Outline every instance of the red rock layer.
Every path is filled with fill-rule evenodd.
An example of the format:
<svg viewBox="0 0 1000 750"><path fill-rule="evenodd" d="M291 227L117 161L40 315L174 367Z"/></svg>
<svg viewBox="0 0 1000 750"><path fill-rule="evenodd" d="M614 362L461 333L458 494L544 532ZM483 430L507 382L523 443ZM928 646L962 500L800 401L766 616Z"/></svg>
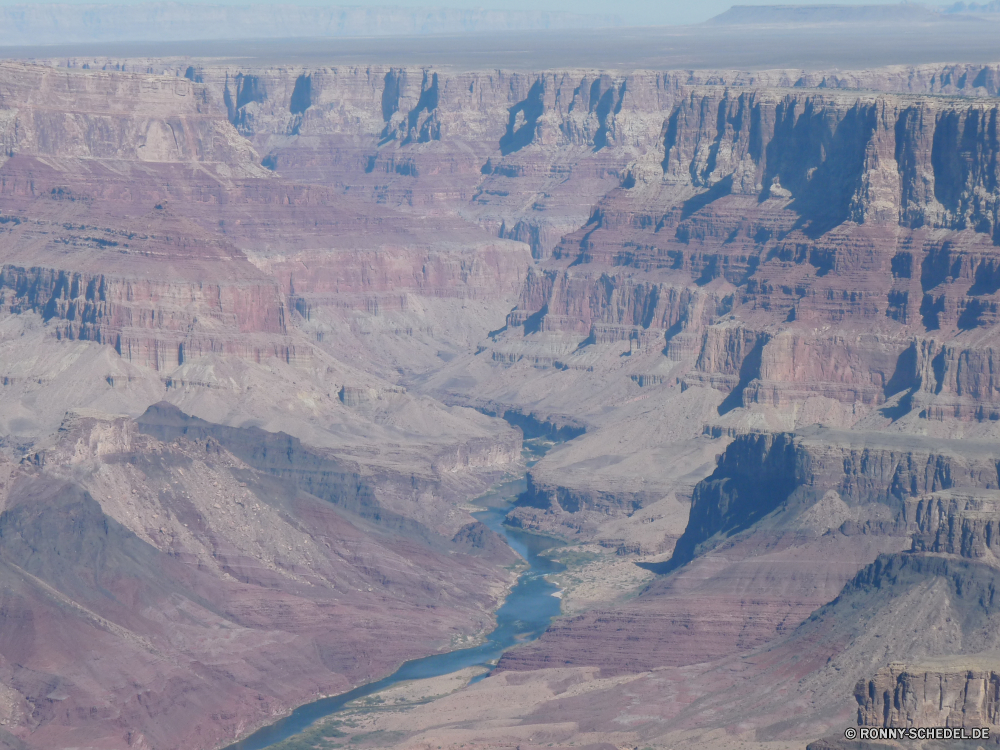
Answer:
<svg viewBox="0 0 1000 750"><path fill-rule="evenodd" d="M665 341L669 358L692 362L686 382L737 391L735 405L786 407L816 394L849 404L877 405L909 388L928 417L985 418L996 409L994 393L954 382L963 376L978 384L990 376L977 363L992 359L992 343L975 333L992 327L998 303L991 269L1000 262L996 247L998 193L995 161L997 109L993 103L867 95L790 92L721 88L692 90L677 101L663 127L663 150L635 161L621 187L604 197L585 226L562 240L550 260L530 276L519 306L508 318L508 326L588 335L594 342L634 338L646 342ZM928 370L926 350L939 363Z"/></svg>
<svg viewBox="0 0 1000 750"><path fill-rule="evenodd" d="M391 211L372 207L328 188L288 183L260 166L260 158L229 121L226 107L205 84L159 76L64 71L8 63L0 71L7 117L0 125L9 144L0 166L0 194L7 197L1 223L4 307L10 312L38 312L58 337L107 343L132 362L164 371L211 354L258 360L274 357L287 362L308 358L310 346L294 339L289 307L307 317L316 306L384 312L406 308L408 296L495 301L516 296L528 259L522 245L498 240L454 218L442 217L421 227Z"/></svg>

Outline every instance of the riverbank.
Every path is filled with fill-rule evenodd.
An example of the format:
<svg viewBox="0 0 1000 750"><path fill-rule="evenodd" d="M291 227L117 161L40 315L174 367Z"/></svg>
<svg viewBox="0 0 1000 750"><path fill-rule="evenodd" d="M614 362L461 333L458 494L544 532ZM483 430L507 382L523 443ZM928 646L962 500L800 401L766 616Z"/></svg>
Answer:
<svg viewBox="0 0 1000 750"><path fill-rule="evenodd" d="M339 712L355 701L375 695L393 686L409 681L435 678L472 668L483 669L477 678L487 675L504 651L513 646L537 639L560 612L561 592L546 576L564 571L566 567L541 553L562 545L561 541L507 526L504 521L515 497L524 489L524 475L503 482L475 501L473 516L502 537L524 559L527 566L519 575L496 613L496 626L481 643L457 650L435 654L407 662L389 676L338 695L321 699L299 707L287 716L228 746L224 750L263 750L276 747L306 731L319 721ZM556 444L550 440L534 439L526 442L524 451L526 465L530 466Z"/></svg>

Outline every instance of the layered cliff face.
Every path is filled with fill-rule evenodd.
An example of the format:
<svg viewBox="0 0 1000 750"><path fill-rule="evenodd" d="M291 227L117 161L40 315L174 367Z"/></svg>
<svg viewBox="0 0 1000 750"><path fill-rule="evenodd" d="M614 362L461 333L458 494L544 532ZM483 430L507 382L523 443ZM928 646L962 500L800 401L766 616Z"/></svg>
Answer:
<svg viewBox="0 0 1000 750"><path fill-rule="evenodd" d="M582 224L596 199L618 184L624 163L649 147L657 137L661 110L669 104L673 82L649 74L631 82L623 76L564 72L529 74L504 72L455 74L420 69L386 68L304 70L295 77L285 70L234 74L207 66L197 73L230 103L230 120L266 154L265 161L283 175L339 186L374 200L409 209L459 212L496 235L529 243L536 257L547 255L562 236ZM629 87L636 87L639 106L625 109Z"/></svg>
<svg viewBox="0 0 1000 750"><path fill-rule="evenodd" d="M998 497L994 491L969 491L968 489L935 493L920 501L917 507L917 523L919 531L914 536L913 547L914 551L938 552L959 555L963 557L993 559L995 555L996 525L1000 517L996 503Z"/></svg>
<svg viewBox="0 0 1000 750"><path fill-rule="evenodd" d="M127 163L199 161L217 166L224 162L223 175L261 176L258 154L226 124L210 101L205 88L188 80L148 75L124 75L114 72L94 71L84 76L44 66L7 62L0 64L0 89L2 96L3 159L19 154L58 158L88 158L113 160Z"/></svg>
<svg viewBox="0 0 1000 750"><path fill-rule="evenodd" d="M95 747L215 747L318 693L336 692L393 668L396 664L485 628L509 577L496 566L510 562L510 551L454 535L455 521L443 512L432 527L427 512L403 516L381 505L372 481L284 436L207 424L162 404L139 420L88 413L74 414L51 442L27 456L4 483L3 541L5 638L0 646L5 682L4 718L10 731L41 748L73 742Z"/></svg>
<svg viewBox="0 0 1000 750"><path fill-rule="evenodd" d="M724 529L740 522L746 510L739 491L725 493L726 479L768 464L747 447L776 445L799 456L792 474L798 483L768 517L751 522L745 530L726 530L713 541L723 549L734 547L732 540L759 538L821 521L841 536L913 533L909 550L884 553L849 578L837 597L765 648L730 663L729 671L740 672L741 698L732 703L732 687L724 691L713 668L698 675L700 698L678 714L676 728L718 726L728 717L742 717L743 727L756 727L756 735L775 739L831 733L826 739L809 744L810 749L844 748L843 726L855 724L876 727L946 726L983 727L995 724L991 683L997 647L994 591L998 571L992 550L996 511L996 457L993 443L920 439L913 436L868 435L863 439L855 433L830 433L813 443L822 430L809 435L736 438L714 474L699 487L695 496L703 502L715 494L716 517L708 529ZM762 695L748 694L763 680L775 687ZM828 494L817 502L816 497L832 484L837 487L836 503ZM741 483L747 501L753 486L746 473ZM862 742L859 747L876 749L880 744ZM851 451L843 450L849 434ZM686 567L699 565L700 556Z"/></svg>
<svg viewBox="0 0 1000 750"><path fill-rule="evenodd" d="M748 528L774 511L806 512L833 491L846 515L843 523L855 533L866 527L876 533L895 528L918 531L919 544L935 551L955 552L955 533L977 536L966 543L979 548L988 543L978 536L992 537L988 529L958 532L954 527L968 511L970 523L976 515L978 492L987 497L998 489L998 455L994 444L974 441L934 440L912 436L854 433L813 428L798 434L753 434L737 437L722 456L715 471L695 488L688 525L676 548L673 564L682 564L718 541ZM884 517L862 521L855 511L873 512ZM983 519L988 518L992 505L984 499ZM943 517L947 517L948 532L942 528ZM948 505L949 492L956 493ZM950 534L946 543L942 534Z"/></svg>
<svg viewBox="0 0 1000 750"><path fill-rule="evenodd" d="M8 64L4 105L9 116L1 190L9 196L4 228L8 234L7 304L67 320L65 334L122 346L128 359L166 371L184 361L180 346L187 345L189 359L214 351L248 358L297 356L293 342L255 334L285 334L289 304L305 317L324 304L321 294L345 293L334 308L367 311L410 311L387 327L392 331L445 329L449 311L424 311L413 296L475 300L476 337L506 311L517 292L529 258L522 245L494 240L460 222L444 219L422 227L384 210L372 209L324 188L295 186L273 177L251 146L228 121L227 94L185 78L103 72L79 73ZM150 256L168 261L169 274L145 279ZM457 333L465 340L469 331L437 331L437 347ZM127 102L118 112L100 105L106 96ZM30 277L37 266L56 272L36 282ZM255 99L242 89L235 94L242 108ZM156 145L159 132L169 133L170 147ZM54 242L61 260L53 264L48 248ZM59 109L68 97L74 101L72 112ZM352 325L342 314L330 324ZM106 272L113 264L121 274Z"/></svg>
<svg viewBox="0 0 1000 750"><path fill-rule="evenodd" d="M788 413L806 402L855 404L853 411L830 405L840 423L850 423L913 387L927 394L926 416L983 419L994 409L957 382L958 360L987 361L992 355L988 343L939 351L935 331L951 336L989 324L992 289L989 279L997 200L992 166L994 105L974 98L991 92L992 67L958 66L824 75L799 71L610 75L584 72L465 74L402 68L237 70L210 65L164 66L210 110L253 141L265 164L290 180L327 184L371 202L463 215L496 235L525 241L540 258L555 248L556 260L530 277L507 329L582 335L588 342L663 342L670 358L696 363L687 382L736 392L731 405ZM277 274L292 279L296 265L305 288L294 303L310 317L317 315L324 291L302 277L328 275L308 253ZM913 339L942 378L917 377L904 384L893 376ZM856 366L812 373L799 361L813 351L842 351ZM499 261L499 289L519 287L523 264ZM430 278L454 278L406 251L422 270L411 287L419 293ZM357 307L391 309L405 306L398 295L360 298ZM498 362L521 356L512 340L493 347ZM388 254L348 258L350 265L395 263ZM474 270L461 276L469 289L495 285ZM851 86L905 92L898 95L844 93ZM835 335L811 335L808 326L835 324ZM738 346L724 317L739 315ZM722 365L711 354L720 347L733 350ZM951 99L921 97L925 93L950 93ZM286 194L276 200L311 200Z"/></svg>
<svg viewBox="0 0 1000 750"><path fill-rule="evenodd" d="M645 720L628 724L632 742L701 743L734 747L751 737L762 743L829 736L810 745L814 750L854 747L843 743L844 726L993 726L991 681L997 649L996 567L992 549L996 520L997 458L994 443L819 430L798 434L738 435L719 459L717 470L694 489L689 526L675 548L673 570L626 605L564 620L531 645L505 655L500 668L519 672L514 684L550 685L560 669L586 684L570 702L551 697L530 715L556 736L561 722L577 721L586 707L606 706L592 731L611 731L624 712ZM627 674L627 699L614 697L619 689L582 676L596 666L604 677Z"/></svg>
<svg viewBox="0 0 1000 750"><path fill-rule="evenodd" d="M573 438L533 466L511 523L561 536L589 554L639 558L659 577L635 598L560 621L541 641L505 655L498 678L510 685L551 669L632 681L650 713L680 731L747 727L768 741L817 737L853 711L850 688L908 649L919 657L992 648L997 418L1000 405L993 379L1000 236L996 66L964 65L854 72L464 72L411 67L256 66L233 61L65 61L59 67L0 65L0 333L3 446L23 462L9 488L3 558L32 577L11 578L11 638L7 646L10 727L41 747L64 741L63 727L85 713L97 743L210 746L304 699L386 672L398 659L444 646L439 625L462 637L484 624L512 558L467 515L464 502L520 463L520 435L495 417ZM113 708L140 700L126 690L98 704L96 683L23 623L56 622L55 600L77 645L99 624L103 654L125 649L141 689L159 679L146 654L165 654L184 665L159 695L172 706L205 663L222 663L167 724ZM66 411L85 402L129 417L73 421L53 437ZM157 616L183 609L197 622L179 644ZM662 727L595 741L636 742L664 736ZM287 662L307 678L262 687ZM69 565L38 540L49 536L77 552ZM740 673L743 690L735 701L718 675Z"/></svg>
<svg viewBox="0 0 1000 750"><path fill-rule="evenodd" d="M856 703L856 722L859 726L896 728L928 726L993 728L997 721L994 667L998 659L995 632L997 614L992 595L998 570L992 548L995 525L998 519L995 490L966 487L929 493L916 504L916 529L910 554L883 556L860 572L835 601L818 611L802 629L801 637L830 640L832 634L858 618L860 627L876 632L885 642L875 645L866 638L847 645L833 658L851 674L861 673L853 692ZM936 611L937 624L931 628L894 627L893 620L906 615L918 619L918 607ZM996 737L979 742L985 746L996 744ZM865 675L863 669L881 666Z"/></svg>
<svg viewBox="0 0 1000 750"><path fill-rule="evenodd" d="M908 228L972 229L991 235L996 224L993 124L998 114L993 102L940 101L915 97L858 96L695 90L677 104L669 118L664 139L663 180L668 183L709 189L727 180L728 194L792 200L787 205L814 234L848 220L856 224L898 224Z"/></svg>
<svg viewBox="0 0 1000 750"><path fill-rule="evenodd" d="M849 425L900 393L916 396L925 417L989 418L988 373L978 364L992 358L989 338L972 334L990 327L997 200L993 103L897 97L720 88L696 89L678 99L663 126L662 151L650 151L632 165L621 189L608 193L583 228L563 239L549 264L531 275L518 310L508 316L508 326L524 326L523 331L561 332L586 345L616 340L663 341L668 358L688 363L687 383L719 388L734 395L731 406L766 412L773 407L791 414L812 397L855 406L838 420Z"/></svg>
<svg viewBox="0 0 1000 750"><path fill-rule="evenodd" d="M988 91L993 69L913 70L904 86L900 72L842 74L843 80L795 71L755 73L721 72L613 75L581 71L545 73L464 73L405 68L236 69L205 65L175 67L151 60L157 69L204 83L238 130L253 139L268 166L297 179L348 186L378 200L406 206L449 206L475 218L494 232L531 242L537 254L547 254L561 236L583 224L593 203L620 181L625 165L663 146L663 123L676 104L697 84L733 85L737 87L886 86L911 91L952 91L975 94ZM531 204L529 212L516 207Z"/></svg>
<svg viewBox="0 0 1000 750"><path fill-rule="evenodd" d="M224 101L202 82L148 72L74 71L12 63L0 65L0 214L0 347L3 363L0 417L6 476L0 501L4 567L3 742L12 747L219 747L320 694L335 693L390 672L399 662L470 640L487 627L511 579L512 552L487 530L473 525L465 502L521 463L521 435L499 420L415 394L393 381L404 366L418 372L503 323L530 261L530 249L448 216L423 224L317 185L294 183L276 176L231 121ZM161 400L183 406L201 433L165 434L188 418L164 404L139 424L133 420ZM80 406L103 410L70 417Z"/></svg>
<svg viewBox="0 0 1000 750"><path fill-rule="evenodd" d="M0 224L0 305L4 312L7 398L1 411L10 432L32 441L56 427L83 387L91 404L136 415L158 400L167 399L210 419L288 430L323 445L345 447L362 462L431 475L440 470L463 494L519 459L516 434L468 412L446 409L385 380L441 362L500 323L516 295L531 255L524 244L498 239L453 217L420 223L321 186L293 184L261 166L259 155L229 120L223 93L191 78L116 71L71 71L7 62L0 69L5 147L0 179L5 211ZM414 439L423 444L409 456L378 457L383 443L402 443L407 454ZM339 396L346 388L378 394L364 403L347 402Z"/></svg>
<svg viewBox="0 0 1000 750"><path fill-rule="evenodd" d="M879 555L917 547L910 534L931 529L929 505L947 492L984 496L998 491L997 446L986 442L934 440L880 433L865 434L816 428L799 433L738 435L720 456L715 471L694 487L686 527L674 546L670 561L649 566L666 576L649 585L636 599L614 610L599 609L555 625L538 642L505 655L500 665L509 670L528 670L559 666L600 666L602 670L620 673L699 663L749 651L792 631ZM957 525L949 516L948 529Z"/></svg>
<svg viewBox="0 0 1000 750"><path fill-rule="evenodd" d="M896 727L924 726L945 727L995 727L998 723L997 695L1000 678L988 665L996 661L996 655L982 654L963 657L944 657L921 664L906 665L898 664L882 669L869 681L859 683L856 692L860 725Z"/></svg>

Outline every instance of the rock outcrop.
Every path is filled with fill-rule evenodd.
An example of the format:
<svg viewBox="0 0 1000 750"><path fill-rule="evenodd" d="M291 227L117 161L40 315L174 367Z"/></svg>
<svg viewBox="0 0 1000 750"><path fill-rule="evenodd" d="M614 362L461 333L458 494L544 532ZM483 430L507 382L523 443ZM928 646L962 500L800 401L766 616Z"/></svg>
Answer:
<svg viewBox="0 0 1000 750"><path fill-rule="evenodd" d="M911 436L851 432L814 428L795 434L753 434L738 436L721 457L715 472L695 488L688 525L676 548L672 565L682 565L723 539L746 529L777 510L806 514L831 491L836 493L843 516L842 522L830 525L844 533L882 533L915 529L914 548L957 553L956 546L982 549L992 543L990 524L991 498L999 490L997 446L985 442L928 439ZM953 527L963 523L966 511L972 524L978 504L982 503L985 528L957 530Z"/></svg>
<svg viewBox="0 0 1000 750"><path fill-rule="evenodd" d="M999 656L988 653L941 657L914 664L894 664L882 669L870 680L859 682L855 694L858 705L858 722L859 726L890 727L990 727L995 733L1000 722L1000 673L994 670Z"/></svg>
<svg viewBox="0 0 1000 750"><path fill-rule="evenodd" d="M992 326L990 269L995 261L996 204L992 160L997 145L989 125L997 115L991 101L941 100L907 96L782 91L754 86L693 87L679 92L663 125L662 143L631 164L621 187L606 194L580 229L562 239L551 259L530 275L518 308L507 317L511 333L561 333L581 346L633 339L648 347L665 341L668 358L687 364L686 385L715 387L731 395L722 408L791 413L811 399L827 399L852 407L837 418L848 426L896 397L891 413L937 419L987 420L994 411L988 369L993 343L981 336L946 345L943 340ZM494 351L514 350L514 342L500 341Z"/></svg>
<svg viewBox="0 0 1000 750"><path fill-rule="evenodd" d="M991 396L959 382L959 361L989 361L991 346L943 347L933 333L972 330L989 325L993 236L997 223L990 128L996 107L974 96L995 79L991 67L958 66L826 75L800 72L631 74L622 76L571 72L463 74L411 69L234 70L206 65L172 71L193 117L207 125L181 124L185 137L158 159L181 160L206 138L197 127L215 127L255 179L256 160L229 127L247 136L269 166L295 181L321 182L363 198L413 210L429 200L459 211L493 234L527 242L537 258L555 251L553 262L533 272L507 325L510 332L564 332L596 344L635 340L648 347L664 340L669 357L694 363L685 382L730 391L735 406L789 408L815 397L856 405L855 419L904 391L928 418L987 419L996 409ZM255 251L252 262L279 279L280 290L299 313L318 322L320 308L391 311L413 309L407 295L475 297L469 290L498 289L516 296L525 266L501 244L468 260L417 252L338 256L335 265L316 252L271 259ZM59 153L58 137L39 145L29 108L18 112L9 154ZM813 352L841 352L858 366L814 372L802 361ZM919 377L892 382L897 362L916 346ZM170 357L179 342L136 343L146 361ZM76 73L32 71L44 90L64 88ZM127 160L131 146L93 143L87 153ZM316 189L265 199L313 203ZM232 221L226 235L247 248L248 231ZM809 334L803 326L830 323L841 329L831 335ZM127 134L152 124L130 122L117 126L130 145L140 141ZM163 110L167 80L160 78L150 101ZM187 342L193 353L225 347L214 340ZM199 151L203 162L234 161L224 151ZM510 362L506 341L493 349L496 362ZM10 100L29 99L23 86L11 85ZM926 93L971 94L967 99L927 98ZM392 281L365 269L392 266ZM342 275L345 262L358 270L357 283ZM856 94L847 87L906 92ZM912 233L889 240L888 226ZM270 349L292 356L287 342ZM114 82L129 76L100 72ZM739 325L721 321L739 313Z"/></svg>
<svg viewBox="0 0 1000 750"><path fill-rule="evenodd" d="M649 585L638 598L614 610L598 610L555 624L538 642L504 655L500 666L512 670L596 665L615 674L705 662L759 647L781 635L790 633L836 592L877 588L888 578L904 588L929 575L949 576L933 567L942 561L905 556L881 558L893 561L888 568L869 569L880 552L893 554L921 546L921 535L958 525L956 520L936 521L932 510L943 496L986 498L998 492L997 453L995 443L930 439L882 433L862 433L815 428L798 433L737 435L719 459L715 472L694 487L689 518L668 562L649 566L669 575ZM954 583L970 606L975 606L967 587L989 588L972 568ZM989 535L988 523L964 535ZM780 573L794 565L795 576ZM968 568L964 560L955 570Z"/></svg>
<svg viewBox="0 0 1000 750"><path fill-rule="evenodd" d="M1000 514L1000 494L995 491L960 489L933 493L919 501L916 510L916 523L919 531L913 535L913 551L944 553L975 559L984 558L992 561L996 560Z"/></svg>

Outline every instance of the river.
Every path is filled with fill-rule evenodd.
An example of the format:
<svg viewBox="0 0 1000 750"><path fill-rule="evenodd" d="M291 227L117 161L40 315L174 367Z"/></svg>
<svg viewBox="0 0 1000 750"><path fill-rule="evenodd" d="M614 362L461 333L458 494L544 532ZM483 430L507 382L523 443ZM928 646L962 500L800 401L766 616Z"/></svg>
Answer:
<svg viewBox="0 0 1000 750"><path fill-rule="evenodd" d="M522 572L496 614L497 626L479 646L438 654L405 662L395 673L378 681L366 684L347 692L300 706L288 716L255 732L239 742L230 745L224 750L262 750L301 732L318 720L340 711L347 703L380 691L401 682L445 675L472 666L494 666L503 652L514 645L536 639L545 631L553 618L559 614L561 604L557 587L544 579L545 574L562 571L565 567L539 555L543 551L559 545L558 541L505 526L502 521L511 507L511 500L526 488L524 475L516 479L503 483L475 501L483 510L472 514L494 531L504 536L510 546L526 560L529 567ZM529 468L555 444L547 440L525 440L524 454Z"/></svg>

